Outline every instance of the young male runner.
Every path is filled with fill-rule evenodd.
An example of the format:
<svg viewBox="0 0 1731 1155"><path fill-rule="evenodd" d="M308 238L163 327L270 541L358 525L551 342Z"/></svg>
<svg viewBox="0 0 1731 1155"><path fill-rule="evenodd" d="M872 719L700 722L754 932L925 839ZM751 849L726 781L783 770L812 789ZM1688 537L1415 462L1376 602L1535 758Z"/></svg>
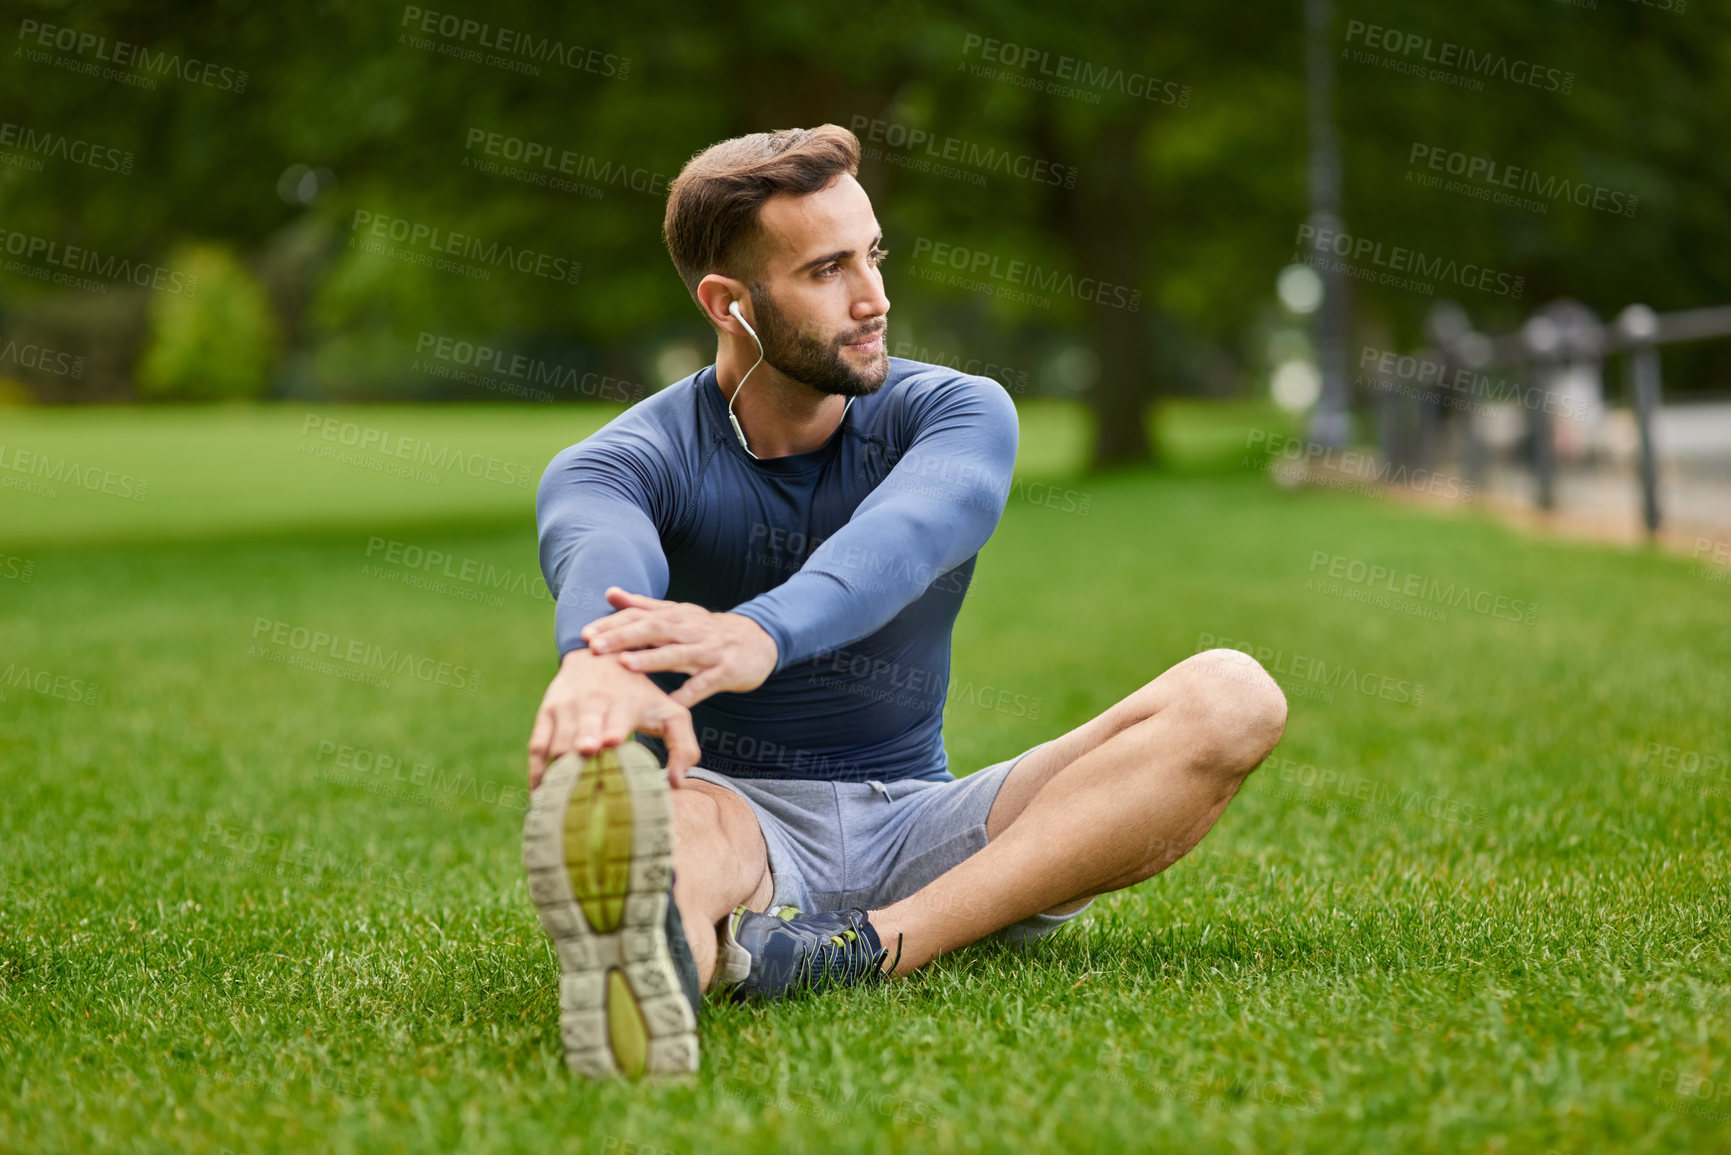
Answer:
<svg viewBox="0 0 1731 1155"><path fill-rule="evenodd" d="M826 125L729 139L693 157L671 187L663 234L676 268L719 339L716 363L646 399L552 461L537 496L542 568L558 599L555 623L561 662L535 718L528 762L534 797L523 844L532 895L561 959L562 1030L570 1066L591 1075L695 1070L698 992L764 999L904 975L938 955L996 933L1019 943L1053 930L1099 895L1152 877L1196 845L1283 732L1287 706L1275 682L1247 655L1219 649L1186 658L1079 728L958 780L948 770L941 734L952 626L976 562L1006 503L1017 442L1016 410L996 382L886 355L882 232L857 176L858 142L848 130Z"/></svg>

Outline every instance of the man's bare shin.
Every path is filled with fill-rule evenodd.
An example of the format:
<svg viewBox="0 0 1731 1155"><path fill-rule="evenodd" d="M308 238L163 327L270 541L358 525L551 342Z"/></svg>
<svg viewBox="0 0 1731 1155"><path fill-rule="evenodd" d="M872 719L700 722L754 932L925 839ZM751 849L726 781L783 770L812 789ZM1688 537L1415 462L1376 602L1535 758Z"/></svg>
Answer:
<svg viewBox="0 0 1731 1155"><path fill-rule="evenodd" d="M768 904L771 886L766 849L751 808L729 790L702 782L690 781L672 793L674 828L674 896L698 972L700 985L707 989L715 968L717 951L716 924L741 904L759 908Z"/></svg>

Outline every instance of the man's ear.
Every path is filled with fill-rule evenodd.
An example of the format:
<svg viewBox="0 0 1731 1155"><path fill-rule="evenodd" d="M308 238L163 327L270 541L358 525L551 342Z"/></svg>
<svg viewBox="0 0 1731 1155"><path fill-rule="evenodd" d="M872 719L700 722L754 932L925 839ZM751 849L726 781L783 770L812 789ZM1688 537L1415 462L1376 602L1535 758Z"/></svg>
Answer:
<svg viewBox="0 0 1731 1155"><path fill-rule="evenodd" d="M749 320L751 316L749 291L743 281L717 274L709 274L704 277L697 287L697 300L704 313L717 328L739 335L743 335L743 329L729 311L729 305L738 300L742 312Z"/></svg>

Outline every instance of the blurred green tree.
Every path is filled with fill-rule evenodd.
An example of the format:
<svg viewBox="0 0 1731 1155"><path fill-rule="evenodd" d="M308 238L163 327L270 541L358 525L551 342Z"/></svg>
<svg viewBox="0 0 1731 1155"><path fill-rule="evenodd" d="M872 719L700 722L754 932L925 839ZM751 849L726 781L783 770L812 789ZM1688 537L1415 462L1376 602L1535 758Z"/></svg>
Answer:
<svg viewBox="0 0 1731 1155"><path fill-rule="evenodd" d="M151 301L149 339L137 373L141 394L148 398L181 401L255 400L264 393L279 352L278 330L265 290L231 251L215 244L184 246L171 252L167 264L196 280L196 291L184 294L160 293Z"/></svg>
<svg viewBox="0 0 1731 1155"><path fill-rule="evenodd" d="M696 150L742 132L828 121L859 129L872 153L861 172L891 239L892 328L935 356L1065 367L1059 379L1086 392L1099 466L1149 460L1143 413L1161 394L1243 392L1253 387L1275 275L1293 256L1306 210L1301 6L1296 0L1040 3L1029 0L759 6L733 11L685 0L644 7L548 7L523 0L434 8L321 2L268 12L226 3L86 3L33 9L35 21L249 73L243 91L166 75L146 91L18 56L0 78L9 125L134 153L127 173L57 160L0 168L0 220L25 236L158 261L192 238L224 244L263 271L282 344L274 395L446 396L411 374L414 346L427 333L524 350L651 384L663 350L713 341L669 266L658 237L666 183ZM1526 278L1522 298L1461 294L1477 322L1493 330L1515 325L1533 305L1567 293L1607 316L1635 299L1665 310L1731 299L1731 127L1731 9L1699 4L1432 5L1390 0L1371 9L1342 2L1336 30L1346 226L1357 235ZM1529 212L1405 180L1419 145L1622 191L1639 202L1632 217L1563 202ZM359 250L359 222L384 216L582 263L575 284L507 272L478 281ZM1373 24L1425 49L1381 55L1404 66L1445 45L1574 74L1568 92L1491 77L1479 91L1354 58ZM1369 345L1413 345L1433 297L1353 283L1357 338ZM1044 305L985 290L932 279L939 243L999 269L1033 266L1062 286ZM50 291L37 279L0 273L0 329ZM1074 171L1074 185L1006 172L994 154ZM1707 350L1696 379L1731 376L1731 345ZM1126 294L1085 298L1082 282Z"/></svg>

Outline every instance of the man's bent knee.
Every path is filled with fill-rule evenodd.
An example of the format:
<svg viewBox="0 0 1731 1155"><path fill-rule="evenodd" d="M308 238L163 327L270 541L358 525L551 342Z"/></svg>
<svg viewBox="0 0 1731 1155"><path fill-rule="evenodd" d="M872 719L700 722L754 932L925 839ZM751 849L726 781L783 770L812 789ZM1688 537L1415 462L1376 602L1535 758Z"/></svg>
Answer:
<svg viewBox="0 0 1731 1155"><path fill-rule="evenodd" d="M1209 738L1223 756L1225 766L1246 774L1262 761L1280 740L1287 720L1287 703L1283 691L1256 659L1238 650L1214 649L1195 654L1180 665L1187 668L1186 689L1187 704L1196 713Z"/></svg>
<svg viewBox="0 0 1731 1155"><path fill-rule="evenodd" d="M699 883L717 920L741 903L749 903L768 887L770 876L767 851L754 811L744 800L728 789L699 781L690 781L672 793L675 871Z"/></svg>

